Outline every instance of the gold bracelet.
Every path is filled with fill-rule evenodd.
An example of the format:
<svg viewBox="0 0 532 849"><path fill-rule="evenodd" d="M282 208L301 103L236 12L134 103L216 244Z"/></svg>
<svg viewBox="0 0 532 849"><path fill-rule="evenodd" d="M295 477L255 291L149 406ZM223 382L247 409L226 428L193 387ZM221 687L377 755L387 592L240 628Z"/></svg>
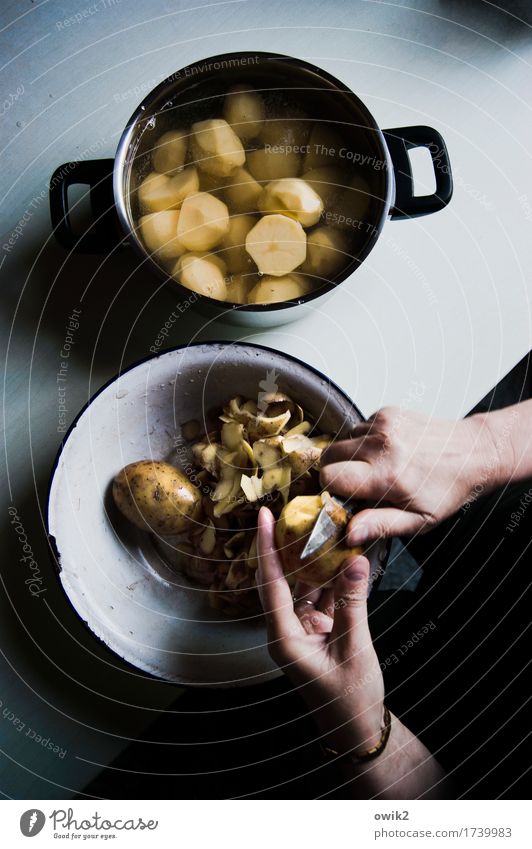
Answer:
<svg viewBox="0 0 532 849"><path fill-rule="evenodd" d="M383 704L383 717L384 723L381 732L380 740L376 745L365 751L359 753L355 751L340 753L331 747L325 746L322 747L325 755L328 759L341 759L339 760L349 759L357 764L372 760L380 755L384 750L388 742L391 731L391 715L387 707Z"/></svg>

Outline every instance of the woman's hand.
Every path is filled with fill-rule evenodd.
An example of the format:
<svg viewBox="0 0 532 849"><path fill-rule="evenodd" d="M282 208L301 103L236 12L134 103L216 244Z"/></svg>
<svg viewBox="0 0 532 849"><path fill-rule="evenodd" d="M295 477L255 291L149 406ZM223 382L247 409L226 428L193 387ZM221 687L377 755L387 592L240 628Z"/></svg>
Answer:
<svg viewBox="0 0 532 849"><path fill-rule="evenodd" d="M349 560L331 589L314 590L302 584L296 585L294 596L284 576L279 555L275 548L273 515L266 507L259 512L258 545L259 567L257 582L267 624L270 654L300 691L325 735L337 750L367 750L379 741L382 727L384 686L379 662L372 643L367 621L368 561L363 556Z"/></svg>
<svg viewBox="0 0 532 849"><path fill-rule="evenodd" d="M376 507L358 512L350 522L347 535L348 545L355 546L376 538L426 531L454 513L466 502L496 486L501 479L500 458L497 443L486 421L489 416L475 416L456 422L432 420L423 415L392 407L382 409L354 429L352 439L335 443L322 455L321 486L338 495L376 502Z"/></svg>
<svg viewBox="0 0 532 849"><path fill-rule="evenodd" d="M263 506L258 517L258 566L257 583L266 619L270 654L300 691L327 742L340 753L361 753L378 744L381 738L384 688L381 670L369 632L366 606L369 564L365 557L356 557L346 562L344 571L336 578L333 589L313 590L301 584L295 586L295 602L285 577L274 540L274 520L270 511ZM448 792L444 772L423 744L392 713L390 737L387 744L375 760L357 763L351 759L339 761L345 770L346 792L356 799L380 798L389 799L439 798Z"/></svg>

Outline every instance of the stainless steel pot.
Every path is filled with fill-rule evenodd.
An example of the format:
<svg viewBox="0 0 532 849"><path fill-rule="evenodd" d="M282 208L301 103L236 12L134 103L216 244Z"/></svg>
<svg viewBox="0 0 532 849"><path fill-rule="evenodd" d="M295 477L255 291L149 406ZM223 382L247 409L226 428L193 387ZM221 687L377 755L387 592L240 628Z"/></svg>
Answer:
<svg viewBox="0 0 532 849"><path fill-rule="evenodd" d="M452 179L448 153L441 135L430 127L418 126L381 130L363 102L341 82L320 68L295 58L276 54L241 52L216 56L186 67L170 76L147 95L131 117L121 137L114 160L110 159L65 163L56 170L50 181L51 218L56 238L66 249L95 253L106 252L130 244L152 274L174 286L185 299L192 294L167 274L145 249L135 230L134 205L135 189L141 176L142 151L151 149L150 138L173 125L184 125L221 112L221 100L230 86L244 82L260 90L287 95L300 104L310 120L339 123L345 143L346 169L350 162L365 163L371 178L371 201L363 222L362 240L351 261L337 277L325 282L322 287L297 301L260 305L227 304L200 295L196 304L210 316L220 316L238 323L257 326L269 326L289 322L299 317L298 306L325 298L357 269L373 248L387 219L411 218L436 212L448 204L452 195ZM89 230L80 237L73 232L69 216L68 187L75 184L89 185L94 220ZM429 195L414 195L413 177L408 151L416 147L428 147L434 168L436 191Z"/></svg>

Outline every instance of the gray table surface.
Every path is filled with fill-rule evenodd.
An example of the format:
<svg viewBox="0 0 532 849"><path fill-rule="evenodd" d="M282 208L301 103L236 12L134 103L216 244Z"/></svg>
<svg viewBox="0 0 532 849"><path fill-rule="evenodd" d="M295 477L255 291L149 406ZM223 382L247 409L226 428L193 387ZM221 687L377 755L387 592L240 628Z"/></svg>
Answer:
<svg viewBox="0 0 532 849"><path fill-rule="evenodd" d="M0 173L1 317L6 357L4 391L6 483L0 612L0 793L17 798L69 798L177 696L176 688L143 678L113 662L88 635L60 593L49 561L43 527L43 511L50 468L61 440L56 376L68 319L74 309L81 310L66 381L67 423L92 393L121 367L147 354L177 299L169 289L155 294L129 255L67 259L51 238L46 186L53 169L65 161L112 156L125 122L141 98L163 77L191 62L223 52L250 49L288 53L316 63L346 82L364 99L382 127L426 123L438 129L447 141L455 177L455 195L445 212L415 221L389 222L375 250L354 277L325 306L292 325L260 333L219 323L212 325L190 310L172 327L168 346L196 339L248 339L293 353L320 368L346 389L366 414L389 402L412 406L430 413L457 417L469 410L531 347L532 188L531 137L532 48L530 4L413 0L408 3L318 0L231 0L217 3L126 0L3 2L1 11L2 81L2 167ZM19 538L22 534L39 567L42 593L32 598L25 581L29 574ZM425 161L415 157L420 192L431 186Z"/></svg>

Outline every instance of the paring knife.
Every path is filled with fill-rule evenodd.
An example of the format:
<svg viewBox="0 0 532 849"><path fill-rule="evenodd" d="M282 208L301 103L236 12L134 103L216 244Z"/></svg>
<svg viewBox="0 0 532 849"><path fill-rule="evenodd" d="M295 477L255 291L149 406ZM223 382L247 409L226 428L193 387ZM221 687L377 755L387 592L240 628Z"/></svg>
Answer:
<svg viewBox="0 0 532 849"><path fill-rule="evenodd" d="M301 553L300 558L302 560L312 557L321 549L323 545L336 537L339 540L343 535L345 529L338 526L331 517L330 512L330 507L326 501L320 512L307 542ZM338 507L342 508L346 511L348 521L356 511L355 503L351 500L344 500L334 497L330 497L330 502L334 502Z"/></svg>

